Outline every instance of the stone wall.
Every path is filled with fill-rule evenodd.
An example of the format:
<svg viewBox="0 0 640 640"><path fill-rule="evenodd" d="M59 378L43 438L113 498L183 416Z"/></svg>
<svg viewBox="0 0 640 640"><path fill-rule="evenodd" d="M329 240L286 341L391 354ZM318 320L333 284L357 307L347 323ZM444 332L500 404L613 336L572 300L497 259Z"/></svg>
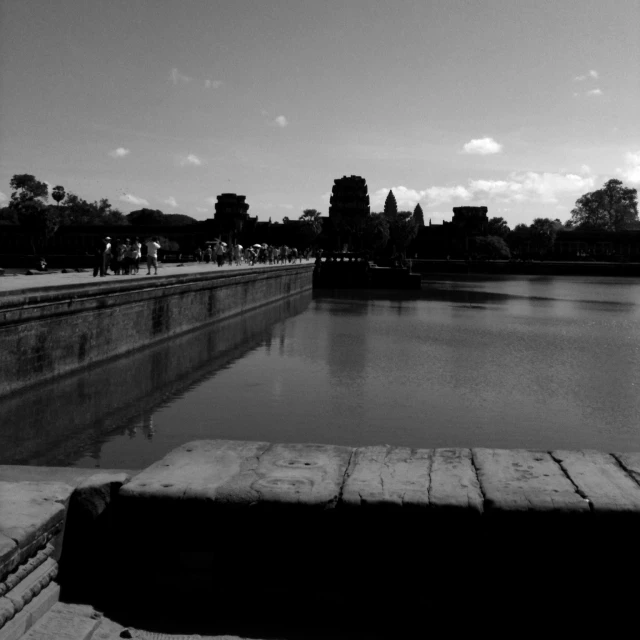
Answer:
<svg viewBox="0 0 640 640"><path fill-rule="evenodd" d="M230 273L191 274L127 281L122 280L20 292L0 298L0 395L6 394L195 329L211 322L232 316L310 289L312 285L312 265L289 265Z"/></svg>

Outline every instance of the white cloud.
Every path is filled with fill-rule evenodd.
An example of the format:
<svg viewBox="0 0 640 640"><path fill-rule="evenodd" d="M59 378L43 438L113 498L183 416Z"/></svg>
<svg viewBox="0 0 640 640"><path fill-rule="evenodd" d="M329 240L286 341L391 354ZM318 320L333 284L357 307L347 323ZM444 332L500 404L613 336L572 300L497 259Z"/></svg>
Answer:
<svg viewBox="0 0 640 640"><path fill-rule="evenodd" d="M388 188L378 189L371 197L371 207L376 208L383 207L390 189L393 191L399 210L414 208L417 203L423 200L427 200L428 206L432 206L456 200L468 200L473 196L465 187L460 185L454 186L436 186L421 190L410 189L401 185Z"/></svg>
<svg viewBox="0 0 640 640"><path fill-rule="evenodd" d="M114 158L119 158L124 157L130 154L130 150L122 147L113 150L109 152L109 155Z"/></svg>
<svg viewBox="0 0 640 640"><path fill-rule="evenodd" d="M591 169L589 165L584 164L582 165L581 166L580 171L582 174L586 174L588 175L592 173Z"/></svg>
<svg viewBox="0 0 640 640"><path fill-rule="evenodd" d="M601 89L597 88L596 89L590 90L586 92L586 95L589 96L599 96L603 95L603 93Z"/></svg>
<svg viewBox="0 0 640 640"><path fill-rule="evenodd" d="M174 85L182 83L187 83L193 80L193 78L180 73L177 68L173 68L170 73L170 78Z"/></svg>
<svg viewBox="0 0 640 640"><path fill-rule="evenodd" d="M628 182L640 184L640 150L636 152L629 152L625 154L625 169L617 169L617 172Z"/></svg>
<svg viewBox="0 0 640 640"><path fill-rule="evenodd" d="M2 192L0 192L0 202L4 202L8 200L9 198Z"/></svg>
<svg viewBox="0 0 640 640"><path fill-rule="evenodd" d="M120 196L119 200L127 203L139 206L149 206L149 202L147 200L138 197L131 194L125 194Z"/></svg>
<svg viewBox="0 0 640 640"><path fill-rule="evenodd" d="M200 207L196 207L195 210L200 213L205 213L209 211L209 209Z"/></svg>
<svg viewBox="0 0 640 640"><path fill-rule="evenodd" d="M592 188L594 184L594 178L590 176L584 176L568 173L563 174L546 172L540 173L530 171L520 173L514 172L510 174L508 180L469 180L469 187L476 197L483 196L507 202L521 202L528 201L548 203L557 203L557 197L569 193L578 193Z"/></svg>
<svg viewBox="0 0 640 640"><path fill-rule="evenodd" d="M327 191L320 196L320 198L323 202L328 203L330 202L331 192Z"/></svg>
<svg viewBox="0 0 640 640"><path fill-rule="evenodd" d="M194 154L190 154L180 159L180 165L183 166L189 165L194 166L201 166L203 161Z"/></svg>
<svg viewBox="0 0 640 640"><path fill-rule="evenodd" d="M502 150L502 145L498 143L492 138L486 137L487 138L473 139L463 146L463 152L470 154L486 155L498 153Z"/></svg>
<svg viewBox="0 0 640 640"><path fill-rule="evenodd" d="M172 207L176 207L178 206L177 202L174 197L171 196L164 200L162 202Z"/></svg>
<svg viewBox="0 0 640 640"><path fill-rule="evenodd" d="M583 193L594 188L594 178L593 174L579 175L569 173L531 172L511 172L505 180L487 180L483 179L471 180L465 185L443 186L434 186L421 190L413 189L402 186L391 187L397 202L399 209L413 209L418 202L423 202L424 206L431 207L449 203L456 204L473 200L507 203L538 202L543 203L558 203L558 197L566 194ZM384 204L390 188L382 188L373 193L371 197L371 210L380 210ZM640 151L637 155L638 164L636 170L640 172ZM636 166L629 159L628 166ZM627 154L632 157L636 159L636 154Z"/></svg>
<svg viewBox="0 0 640 640"><path fill-rule="evenodd" d="M208 89L211 88L216 89L220 87L223 83L220 81L213 81L209 79L205 79L207 80L204 80L204 87Z"/></svg>
<svg viewBox="0 0 640 640"><path fill-rule="evenodd" d="M592 69L588 71L588 73L574 77L574 81L576 81L580 82L585 80L589 78L594 79L598 79L599 75L597 71Z"/></svg>
<svg viewBox="0 0 640 640"><path fill-rule="evenodd" d="M212 205L215 205L217 202L217 198L216 196L213 196L206 198L206 202Z"/></svg>
<svg viewBox="0 0 640 640"><path fill-rule="evenodd" d="M288 124L288 122L285 116L281 115L279 116L278 116L274 119L273 124L282 128L286 127Z"/></svg>
<svg viewBox="0 0 640 640"><path fill-rule="evenodd" d="M294 208L295 207L291 204L281 204L280 207L281 207L288 210L293 210Z"/></svg>

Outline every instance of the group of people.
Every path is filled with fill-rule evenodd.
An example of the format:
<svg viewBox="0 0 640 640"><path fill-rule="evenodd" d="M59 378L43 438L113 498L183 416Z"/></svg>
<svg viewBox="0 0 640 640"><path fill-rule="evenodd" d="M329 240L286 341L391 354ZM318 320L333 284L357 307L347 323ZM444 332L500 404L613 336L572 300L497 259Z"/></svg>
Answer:
<svg viewBox="0 0 640 640"><path fill-rule="evenodd" d="M135 275L139 273L140 262L142 257L142 244L139 238L119 240L106 236L97 242L94 252L94 260L93 277L109 275L109 268L116 275ZM145 243L147 251L147 275L151 275L151 268L153 267L157 276L157 259L160 246L157 237L152 237Z"/></svg>
<svg viewBox="0 0 640 640"><path fill-rule="evenodd" d="M263 244L245 248L238 244L228 246L223 242L218 242L214 244L208 244L203 251L199 246L196 250L195 255L197 262L209 263L215 261L220 268L226 263L238 266L244 263L251 266L255 264L281 264L292 263L299 259L301 263L303 258L308 259L311 250L300 251L296 248L291 248L285 245L281 247Z"/></svg>

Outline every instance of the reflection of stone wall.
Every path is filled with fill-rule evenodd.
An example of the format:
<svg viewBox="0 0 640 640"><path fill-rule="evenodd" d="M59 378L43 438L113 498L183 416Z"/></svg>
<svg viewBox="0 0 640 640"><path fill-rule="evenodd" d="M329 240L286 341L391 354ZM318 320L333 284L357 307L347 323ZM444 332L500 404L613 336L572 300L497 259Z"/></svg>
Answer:
<svg viewBox="0 0 640 640"><path fill-rule="evenodd" d="M190 274L155 278L151 281L113 282L90 286L59 287L52 291L19 294L0 298L0 395L58 376L202 326L206 323L232 316L312 288L312 265L291 265L235 273Z"/></svg>
<svg viewBox="0 0 640 640"><path fill-rule="evenodd" d="M223 367L259 345L274 324L305 310L312 298L309 291L234 318L227 319L170 341L100 365L7 398L0 405L0 464L32 463L55 465L68 465L93 447L97 449L114 429L123 432L134 423L141 423L161 404L212 376Z"/></svg>

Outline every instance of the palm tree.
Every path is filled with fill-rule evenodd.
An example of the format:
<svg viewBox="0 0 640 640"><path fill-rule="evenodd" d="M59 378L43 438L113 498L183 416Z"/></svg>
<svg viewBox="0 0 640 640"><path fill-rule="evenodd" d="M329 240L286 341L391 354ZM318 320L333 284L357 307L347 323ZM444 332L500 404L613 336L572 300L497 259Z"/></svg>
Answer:
<svg viewBox="0 0 640 640"><path fill-rule="evenodd" d="M64 199L66 194L63 186L58 185L53 188L51 195L53 199L57 202L59 207L60 202Z"/></svg>
<svg viewBox="0 0 640 640"><path fill-rule="evenodd" d="M321 233L322 229L321 213L314 209L305 209L299 219L303 223L303 227L309 235L312 241L313 242L317 236Z"/></svg>

